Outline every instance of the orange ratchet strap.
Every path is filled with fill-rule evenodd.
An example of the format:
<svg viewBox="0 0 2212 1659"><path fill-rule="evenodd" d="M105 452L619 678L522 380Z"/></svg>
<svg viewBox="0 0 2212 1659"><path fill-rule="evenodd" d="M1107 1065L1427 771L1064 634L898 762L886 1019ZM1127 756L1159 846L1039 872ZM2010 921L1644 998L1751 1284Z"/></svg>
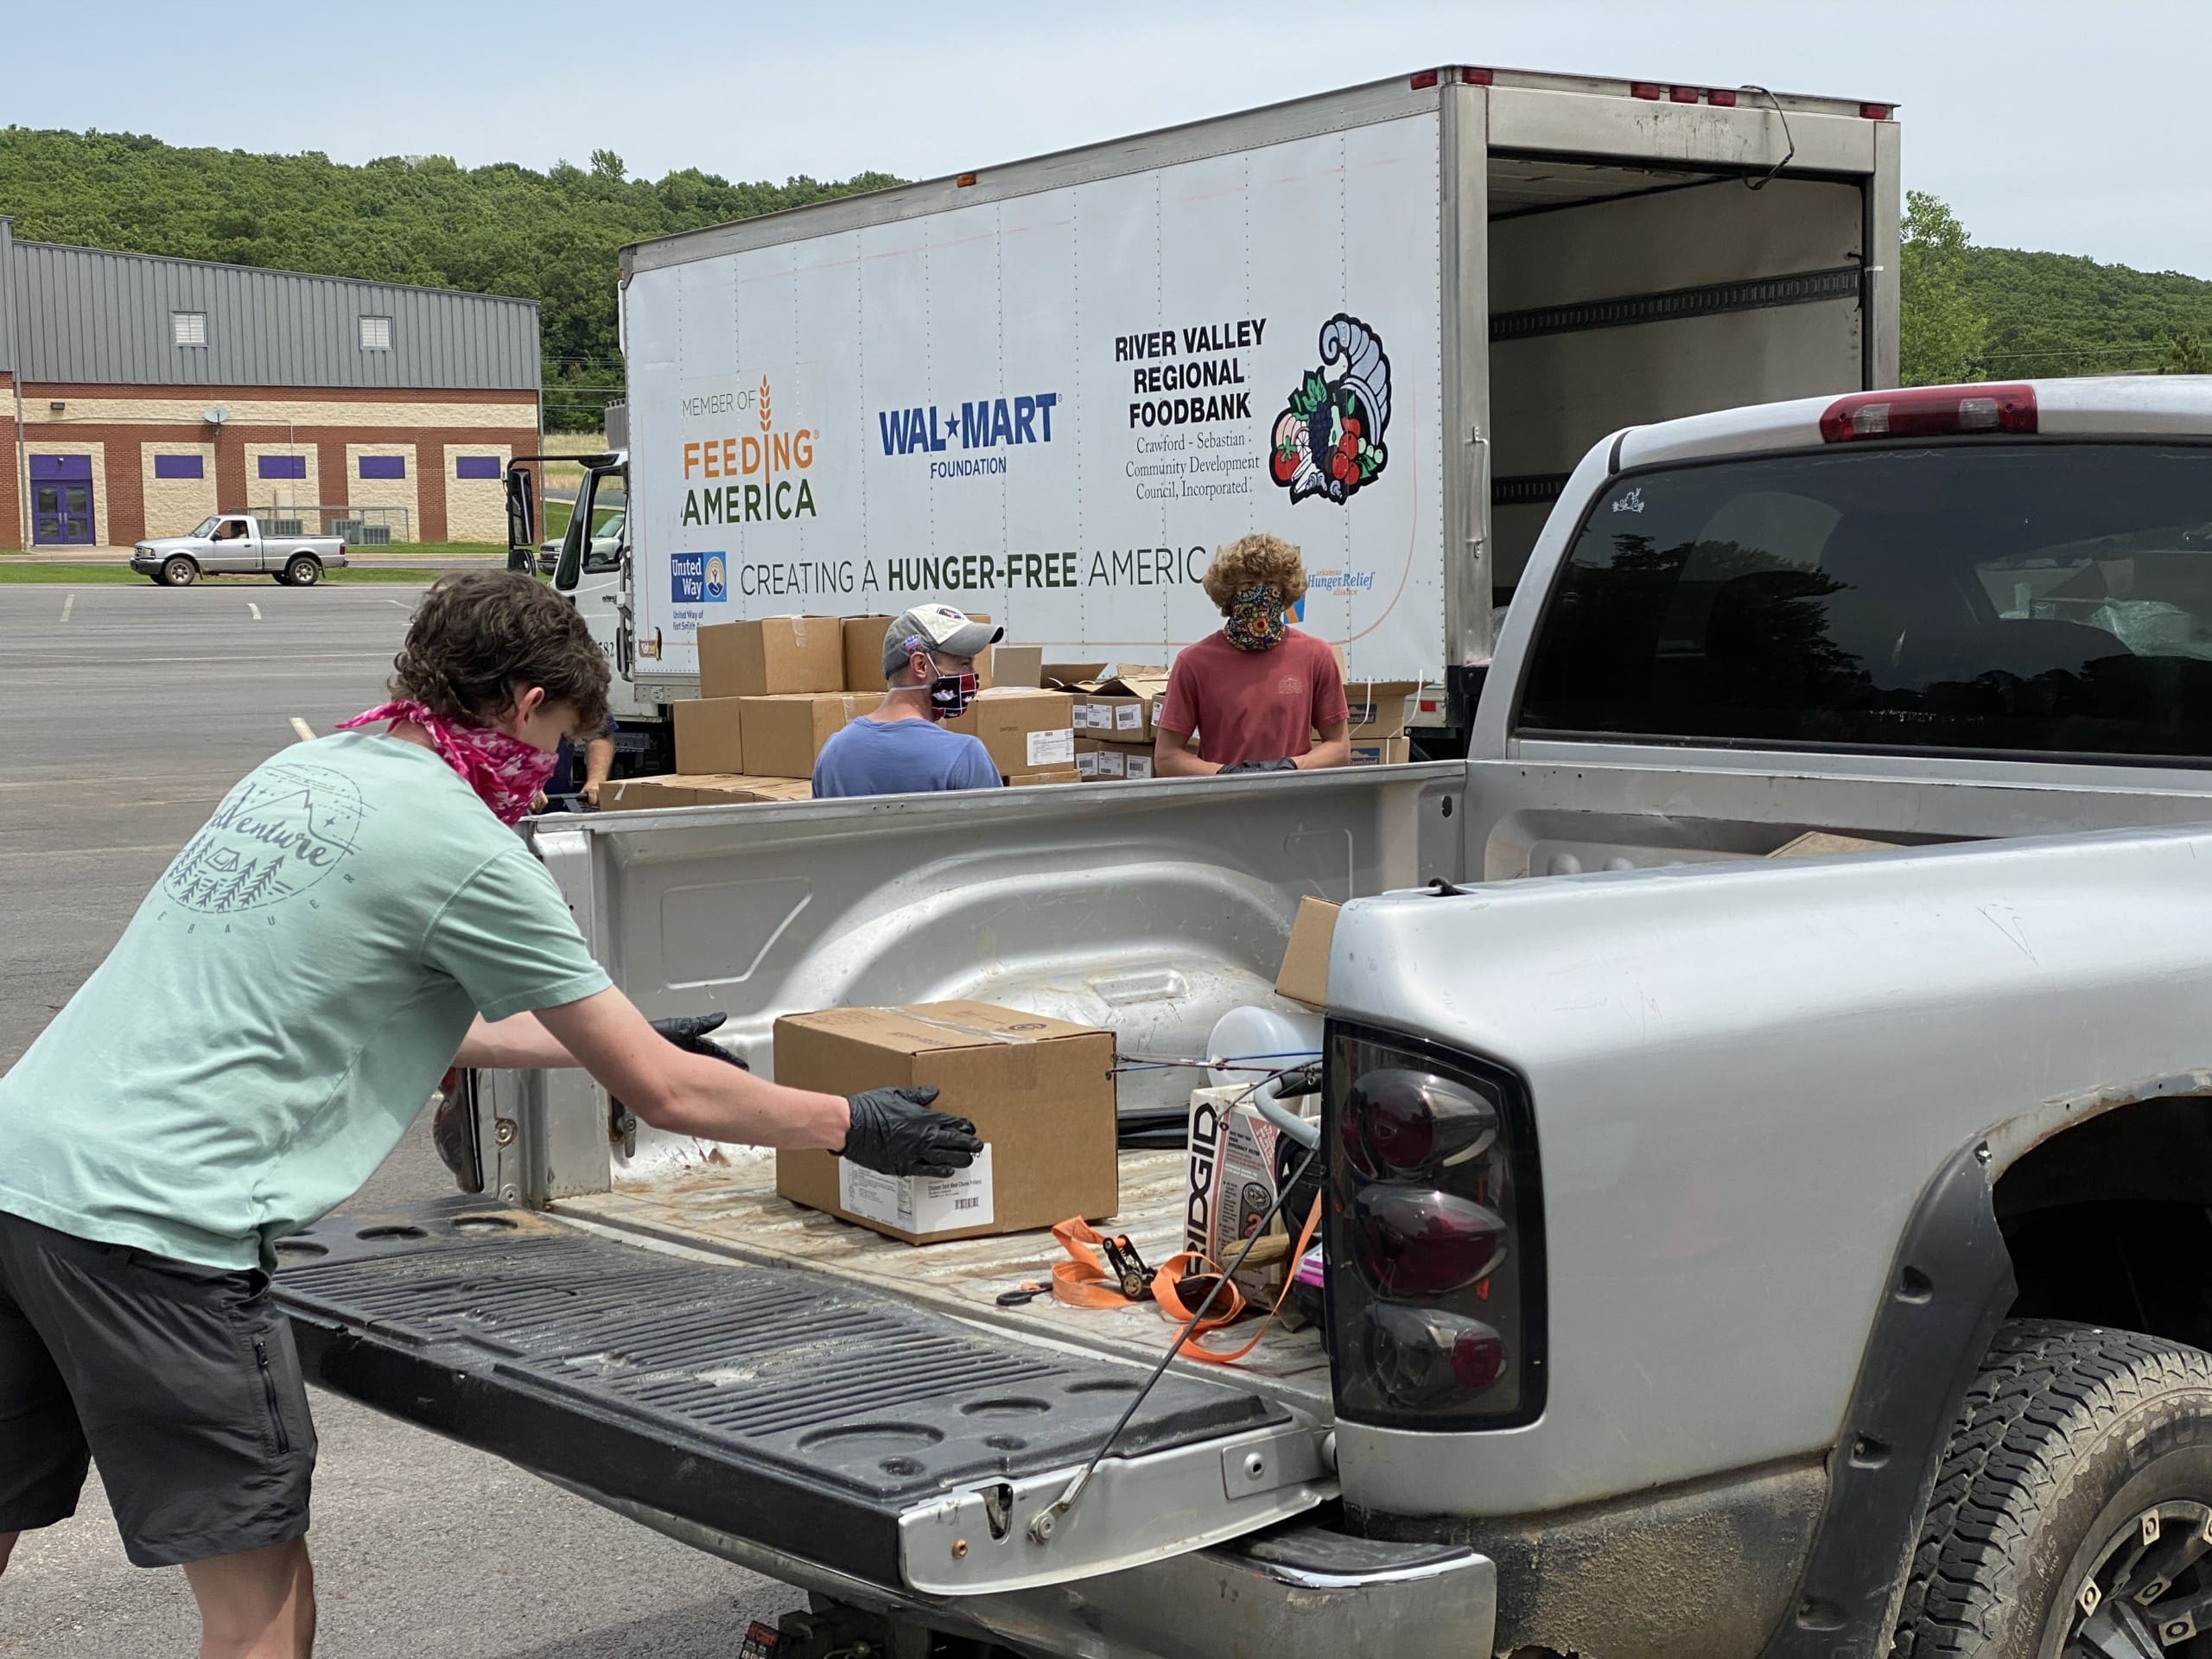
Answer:
<svg viewBox="0 0 2212 1659"><path fill-rule="evenodd" d="M1098 1252L1106 1239L1079 1217L1058 1224L1051 1230L1070 1258L1052 1265L1052 1276L1054 1300L1071 1306L1095 1309L1122 1308L1131 1305ZM1296 1263L1303 1258L1319 1220L1321 1203L1317 1196L1288 1260L1289 1271L1276 1300L1249 1339L1232 1351L1218 1351L1204 1346L1199 1339L1243 1316L1246 1300L1233 1282L1225 1282L1215 1299L1216 1309L1198 1323L1182 1351L1185 1355L1212 1363L1231 1363L1249 1353L1264 1336L1287 1296ZM1179 1326L1191 1321L1191 1311L1180 1298L1177 1286L1185 1276L1219 1275L1219 1268L1201 1254L1184 1251L1167 1259L1150 1281L1153 1298L1165 1317Z"/></svg>

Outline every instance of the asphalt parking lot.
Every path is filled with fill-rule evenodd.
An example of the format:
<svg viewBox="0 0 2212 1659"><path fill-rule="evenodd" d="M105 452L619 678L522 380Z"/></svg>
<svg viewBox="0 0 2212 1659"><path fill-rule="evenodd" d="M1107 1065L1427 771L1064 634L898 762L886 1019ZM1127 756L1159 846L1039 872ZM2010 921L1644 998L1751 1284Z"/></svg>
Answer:
<svg viewBox="0 0 2212 1659"><path fill-rule="evenodd" d="M290 716L321 732L376 702L419 589L391 585L289 589L227 582L175 591L144 586L0 586L0 1068L10 1065L102 957L175 851L238 776L294 739ZM321 1442L313 1531L325 1659L615 1656L621 1659L730 1659L749 1620L800 1605L798 1594L618 1519L511 1467L318 1392L314 1402ZM137 1571L125 1561L95 1479L73 1521L25 1538L0 1586L0 1654L74 1659L192 1651L196 1623L181 1573ZM371 1202L432 1197L451 1187L419 1123L365 1190Z"/></svg>

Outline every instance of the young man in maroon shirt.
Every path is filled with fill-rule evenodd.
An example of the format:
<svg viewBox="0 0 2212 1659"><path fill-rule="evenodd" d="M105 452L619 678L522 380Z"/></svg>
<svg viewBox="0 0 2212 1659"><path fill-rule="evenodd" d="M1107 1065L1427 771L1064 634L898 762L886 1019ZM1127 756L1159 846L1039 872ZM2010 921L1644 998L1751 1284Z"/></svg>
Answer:
<svg viewBox="0 0 2212 1659"><path fill-rule="evenodd" d="M1287 613L1306 593L1306 579L1298 549L1269 534L1250 534L1218 550L1202 585L1224 615L1224 630L1183 650L1173 664L1167 691L1156 716L1155 766L1160 776L1193 776L1339 766L1350 761L1349 710L1335 655L1324 641L1289 626ZM1199 735L1196 754L1187 747L1192 732Z"/></svg>

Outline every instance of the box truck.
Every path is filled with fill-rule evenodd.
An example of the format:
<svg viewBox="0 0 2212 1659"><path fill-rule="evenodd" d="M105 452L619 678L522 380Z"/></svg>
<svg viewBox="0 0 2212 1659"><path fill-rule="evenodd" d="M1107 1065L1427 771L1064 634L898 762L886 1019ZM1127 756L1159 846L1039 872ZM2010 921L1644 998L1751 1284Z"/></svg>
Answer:
<svg viewBox="0 0 2212 1659"><path fill-rule="evenodd" d="M1161 662L1219 625L1199 583L1214 547L1253 530L1300 546L1312 578L1297 620L1338 645L1354 681L1418 681L1428 752L1464 751L1465 721L1504 606L1567 474L1592 442L1621 427L1751 403L1893 385L1897 372L1898 124L1888 103L1452 66L1069 151L659 238L623 251L620 312L628 376L626 446L592 462L575 521L594 524L626 493L628 547L613 557L580 537L556 576L599 628L624 680L617 713L645 721L696 689L698 627L779 613L893 613L928 599L989 614L1051 660Z"/></svg>

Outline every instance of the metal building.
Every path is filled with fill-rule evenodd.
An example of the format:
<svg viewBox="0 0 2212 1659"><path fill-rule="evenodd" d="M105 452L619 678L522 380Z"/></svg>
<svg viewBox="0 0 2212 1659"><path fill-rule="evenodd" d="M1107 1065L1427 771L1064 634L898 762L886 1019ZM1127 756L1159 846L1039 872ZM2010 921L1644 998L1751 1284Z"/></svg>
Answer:
<svg viewBox="0 0 2212 1659"><path fill-rule="evenodd" d="M501 474L508 457L538 448L540 356L536 302L18 240L0 218L0 548L118 545L188 529L214 511L262 510L321 524L367 542L504 540Z"/></svg>

